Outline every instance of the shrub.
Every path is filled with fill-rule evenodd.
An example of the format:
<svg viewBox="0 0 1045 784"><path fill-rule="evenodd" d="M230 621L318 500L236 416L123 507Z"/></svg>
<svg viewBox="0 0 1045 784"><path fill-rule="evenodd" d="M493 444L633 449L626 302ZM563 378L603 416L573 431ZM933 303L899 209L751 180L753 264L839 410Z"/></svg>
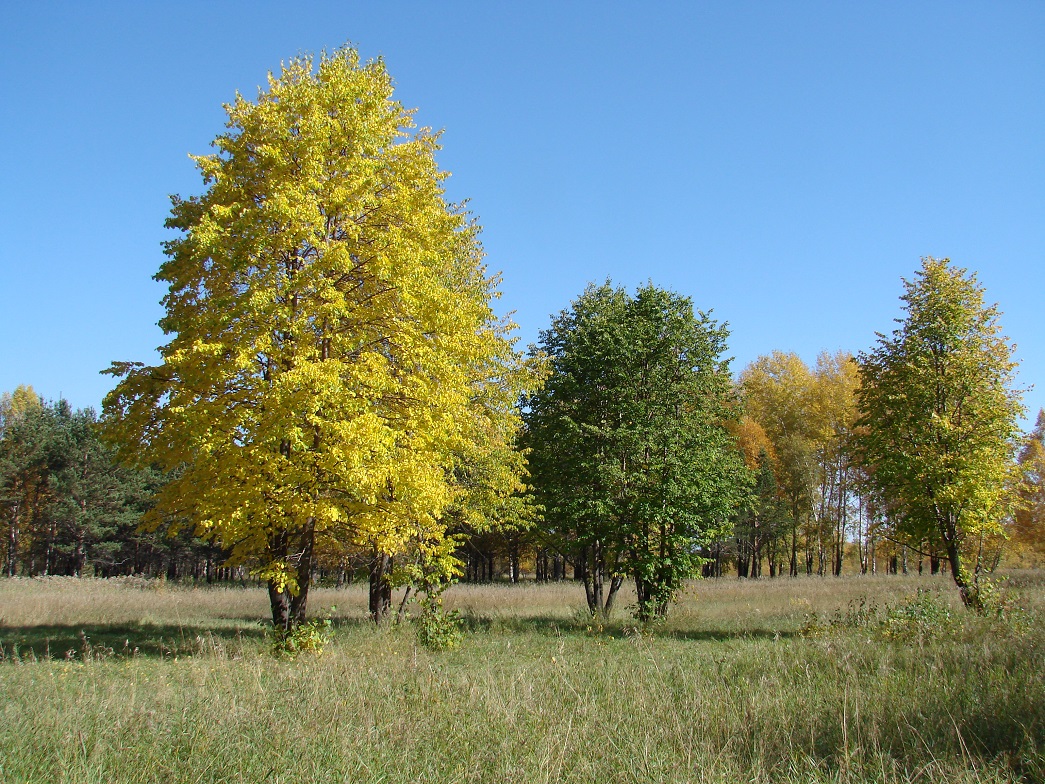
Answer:
<svg viewBox="0 0 1045 784"><path fill-rule="evenodd" d="M887 609L881 628L882 635L888 639L926 638L936 636L950 629L952 625L953 618L949 609L933 593L919 588L917 594L902 604Z"/></svg>
<svg viewBox="0 0 1045 784"><path fill-rule="evenodd" d="M316 619L285 629L275 627L271 630L270 649L273 655L280 656L294 657L303 653L321 655L333 636L332 622L328 613L326 617ZM337 609L331 607L331 612Z"/></svg>
<svg viewBox="0 0 1045 784"><path fill-rule="evenodd" d="M418 600L421 610L420 614L413 618L418 641L427 650L448 650L457 647L461 640L462 619L457 611L446 611L442 606L439 595L422 595Z"/></svg>

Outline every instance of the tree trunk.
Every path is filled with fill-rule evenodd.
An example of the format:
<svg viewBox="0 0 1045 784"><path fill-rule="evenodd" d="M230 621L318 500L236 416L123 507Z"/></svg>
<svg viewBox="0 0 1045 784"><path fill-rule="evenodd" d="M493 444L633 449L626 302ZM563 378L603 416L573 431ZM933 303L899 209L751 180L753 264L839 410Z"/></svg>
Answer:
<svg viewBox="0 0 1045 784"><path fill-rule="evenodd" d="M12 513L9 526L8 562L7 565L7 576L11 577L15 576L17 565L17 556L19 540L19 526L21 506L16 500Z"/></svg>
<svg viewBox="0 0 1045 784"><path fill-rule="evenodd" d="M306 618L307 602L312 576L315 534L314 529L315 523L314 519L309 519L303 532L300 553L296 569L298 590L290 599L290 612L291 624L295 626L304 623Z"/></svg>
<svg viewBox="0 0 1045 784"><path fill-rule="evenodd" d="M277 584L271 580L268 583L268 590L273 623L273 628L285 631L289 630L291 625L290 602L290 596L288 591L278 589Z"/></svg>
<svg viewBox="0 0 1045 784"><path fill-rule="evenodd" d="M962 566L960 551L956 541L952 539L946 542L946 548L951 567L952 576L959 592L964 607L977 607L977 595L975 581L970 582Z"/></svg>
<svg viewBox="0 0 1045 784"><path fill-rule="evenodd" d="M369 611L371 619L378 624L387 617L391 607L391 588L390 575L392 567L392 558L388 554L375 551L371 559L369 574Z"/></svg>
<svg viewBox="0 0 1045 784"><path fill-rule="evenodd" d="M514 542L511 545L509 554L510 564L510 579L513 584L517 584L520 580L520 552L518 544Z"/></svg>
<svg viewBox="0 0 1045 784"><path fill-rule="evenodd" d="M751 560L750 577L757 580L761 575L761 560L762 558L761 545L759 534L759 524L756 519L752 531L751 544L752 556Z"/></svg>
<svg viewBox="0 0 1045 784"><path fill-rule="evenodd" d="M82 577L86 561L86 546L83 536L77 539L74 557L74 574L78 577Z"/></svg>
<svg viewBox="0 0 1045 784"><path fill-rule="evenodd" d="M610 578L610 587L606 597L605 604L603 612L606 619L611 615L617 594L623 583L623 577L615 576Z"/></svg>
<svg viewBox="0 0 1045 784"><path fill-rule="evenodd" d="M797 517L792 521L791 538L790 567L790 577L798 577L797 544Z"/></svg>

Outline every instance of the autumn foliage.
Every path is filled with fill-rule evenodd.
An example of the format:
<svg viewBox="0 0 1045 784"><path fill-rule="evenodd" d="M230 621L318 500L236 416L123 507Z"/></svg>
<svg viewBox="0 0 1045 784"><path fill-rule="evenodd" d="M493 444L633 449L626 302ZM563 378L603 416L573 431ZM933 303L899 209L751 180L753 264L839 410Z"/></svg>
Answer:
<svg viewBox="0 0 1045 784"><path fill-rule="evenodd" d="M157 366L115 362L110 372L122 380L104 402L106 433L125 459L173 471L147 521L183 520L230 551L231 562L250 562L268 584L276 626L303 621L310 575L319 553L353 547L372 553L379 583L388 579L384 564L411 540L437 553L447 526L443 515L460 497L454 469L512 440L519 420L513 406L526 377L502 325L490 309L496 280L484 270L476 227L461 209L445 201L435 156L439 138L425 129L414 133L411 113L394 100L391 80L381 61L362 63L353 49L291 60L252 101L239 96L228 107L228 131L217 138L213 155L193 156L206 186L201 197L175 198L167 225L180 234L166 245L167 259L155 277L169 286L161 326L168 337ZM501 476L497 491L514 491L518 477Z"/></svg>

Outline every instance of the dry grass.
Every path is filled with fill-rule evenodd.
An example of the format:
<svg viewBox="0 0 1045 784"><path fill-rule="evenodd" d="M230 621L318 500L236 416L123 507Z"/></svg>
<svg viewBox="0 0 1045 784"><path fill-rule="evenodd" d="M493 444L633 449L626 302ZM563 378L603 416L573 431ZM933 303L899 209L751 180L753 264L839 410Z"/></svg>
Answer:
<svg viewBox="0 0 1045 784"><path fill-rule="evenodd" d="M0 580L1 642L9 654L15 637L29 643L86 629L92 643L70 657L18 656L0 664L0 684L7 698L0 714L0 780L7 782L489 782L520 779L532 782L961 782L1042 781L1045 776L1045 635L1038 613L1030 629L1018 633L1002 623L971 619L917 640L886 641L862 629L841 629L822 639L805 639L794 633L810 612L829 614L863 598L893 605L923 586L953 602L953 588L945 578L884 577L702 582L691 587L665 626L652 635L630 632L624 611L618 625L601 631L582 615L583 594L576 585L456 586L449 602L468 616L470 629L460 650L435 655L418 647L409 627L378 629L364 622L365 592L361 587L315 592L313 608L337 604L341 625L327 655L287 661L270 658L258 622L268 611L262 589L191 588L126 582ZM1035 614L1045 593L1045 574L1026 573L1014 577ZM141 642L141 655L124 656L115 631ZM144 647L158 630L169 636L155 648Z"/></svg>
<svg viewBox="0 0 1045 784"><path fill-rule="evenodd" d="M0 627L127 625L237 627L264 620L269 614L267 592L259 586L190 586L137 578L100 579L53 577L0 579ZM692 582L671 611L669 628L698 628L755 631L798 623L809 612L826 614L869 595L881 603L896 602L922 588L934 589L956 602L949 576L857 576L840 579L813 577L753 581L730 578ZM446 595L446 606L467 616L493 622L538 619L567 621L583 619L585 603L583 589L578 583L568 581L557 583L456 585ZM308 599L311 615L328 615L347 623L367 618L367 588L358 584L339 589L313 588ZM624 623L635 600L633 587L626 585L618 595L616 616ZM403 591L393 596L393 606L397 608Z"/></svg>
<svg viewBox="0 0 1045 784"><path fill-rule="evenodd" d="M216 635L224 639L263 636L263 626L269 615L267 592L259 586L189 586L132 578L106 580L55 577L39 579L0 579L0 655L9 655L12 644L38 655L62 655L82 645L81 632L99 644L121 649L138 647L143 654L194 646L198 635ZM957 595L949 576L910 575L746 580L727 578L692 582L682 594L658 633L717 639L732 637L793 635L811 615L827 616L863 601L883 606L900 604L920 590L931 590L939 600L959 612ZM574 632L590 630L593 622L585 610L583 588L573 581L555 583L456 585L446 595L446 608L460 612L471 629L478 630ZM358 584L339 588L313 588L309 602L311 616L331 617L339 627L368 626L366 587ZM1045 571L1023 571L1014 574L1013 585L1022 586L1026 602L1039 611L1045 611ZM634 627L630 612L635 593L629 584L620 592L614 617L603 630L620 635ZM404 593L395 593L392 607L397 608Z"/></svg>

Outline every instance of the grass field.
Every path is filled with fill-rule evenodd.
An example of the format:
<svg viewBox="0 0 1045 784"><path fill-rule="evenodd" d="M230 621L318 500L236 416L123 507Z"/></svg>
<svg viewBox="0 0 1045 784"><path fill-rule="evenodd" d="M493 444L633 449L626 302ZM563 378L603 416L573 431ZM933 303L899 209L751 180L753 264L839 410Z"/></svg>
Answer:
<svg viewBox="0 0 1045 784"><path fill-rule="evenodd" d="M448 595L449 606L462 612L467 628L459 649L435 653L419 647L409 626L376 629L366 621L364 589L315 590L310 603L316 615L334 606L335 638L323 655L280 660L267 653L265 591L254 588L189 588L132 580L0 580L0 689L0 782L628 782L867 781L976 782L1045 781L1045 572L1023 572L1010 581L1023 609L999 620L968 616L956 606L953 586L943 577L810 578L741 582L730 579L695 583L661 628L642 633L630 627L626 611L604 629L582 614L583 594L576 584L457 586ZM882 627L867 605L909 608L903 626ZM919 587L931 598L910 602Z"/></svg>

